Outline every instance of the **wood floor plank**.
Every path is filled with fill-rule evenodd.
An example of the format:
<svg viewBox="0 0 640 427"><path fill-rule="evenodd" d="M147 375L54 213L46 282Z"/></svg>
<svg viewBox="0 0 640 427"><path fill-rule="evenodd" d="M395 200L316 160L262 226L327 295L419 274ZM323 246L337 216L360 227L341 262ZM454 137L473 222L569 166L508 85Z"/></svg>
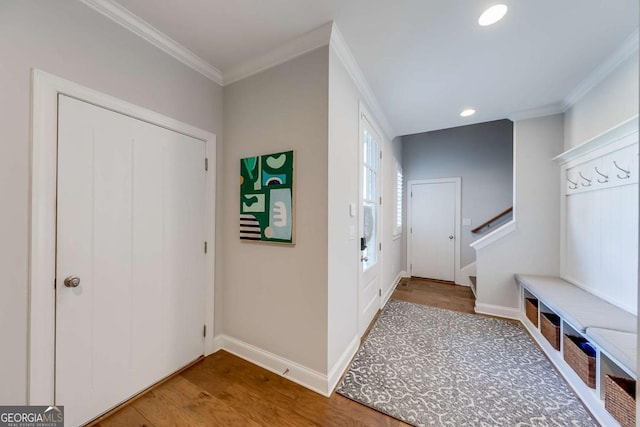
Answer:
<svg viewBox="0 0 640 427"><path fill-rule="evenodd" d="M210 395L181 376L178 376L170 381L164 386L152 391L147 399L143 398L133 403L135 408L158 426L180 426L243 425L254 427L263 425L248 419L245 414L233 408L223 401Z"/></svg>
<svg viewBox="0 0 640 427"><path fill-rule="evenodd" d="M97 424L96 427L155 427L153 423L152 423L135 409L133 405L127 405L116 414L119 416L112 416Z"/></svg>
<svg viewBox="0 0 640 427"><path fill-rule="evenodd" d="M328 399L289 380L224 351L219 351L155 388L100 423L101 427L140 426L152 427L177 426L272 426L374 427L399 427L408 425L335 393ZM415 278L403 280L391 297L395 299L469 313L474 313L475 299L471 290L467 287Z"/></svg>

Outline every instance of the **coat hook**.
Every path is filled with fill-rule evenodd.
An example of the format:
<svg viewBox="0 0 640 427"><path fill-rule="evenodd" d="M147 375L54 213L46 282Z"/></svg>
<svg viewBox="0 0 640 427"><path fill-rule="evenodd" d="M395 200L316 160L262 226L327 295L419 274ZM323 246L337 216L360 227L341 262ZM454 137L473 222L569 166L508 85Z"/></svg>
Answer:
<svg viewBox="0 0 640 427"><path fill-rule="evenodd" d="M578 188L578 183L573 181L567 176L567 181L573 185L569 185L569 189L573 190Z"/></svg>
<svg viewBox="0 0 640 427"><path fill-rule="evenodd" d="M616 168L625 173L625 176L621 176L620 174L616 174L619 179L626 179L630 178L630 171L628 170L626 170L617 165L616 161L613 161L614 164Z"/></svg>
<svg viewBox="0 0 640 427"><path fill-rule="evenodd" d="M597 173L604 178L604 180L598 179L597 181L600 183L607 183L608 181L608 175L606 175L602 173L599 171L597 165L595 168L596 173Z"/></svg>
<svg viewBox="0 0 640 427"><path fill-rule="evenodd" d="M588 187L592 185L591 182L592 180L585 177L582 173L583 172L579 172L579 176L588 183L586 185L584 182L580 184L584 187Z"/></svg>

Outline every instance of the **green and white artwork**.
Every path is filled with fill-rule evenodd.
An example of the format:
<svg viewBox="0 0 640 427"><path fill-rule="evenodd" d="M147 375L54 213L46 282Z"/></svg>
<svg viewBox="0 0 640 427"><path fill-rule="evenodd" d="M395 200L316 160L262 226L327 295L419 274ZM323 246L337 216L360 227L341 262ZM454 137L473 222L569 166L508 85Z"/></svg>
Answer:
<svg viewBox="0 0 640 427"><path fill-rule="evenodd" d="M240 162L240 240L245 241L293 244L295 231L294 222L294 151L284 152L244 158Z"/></svg>

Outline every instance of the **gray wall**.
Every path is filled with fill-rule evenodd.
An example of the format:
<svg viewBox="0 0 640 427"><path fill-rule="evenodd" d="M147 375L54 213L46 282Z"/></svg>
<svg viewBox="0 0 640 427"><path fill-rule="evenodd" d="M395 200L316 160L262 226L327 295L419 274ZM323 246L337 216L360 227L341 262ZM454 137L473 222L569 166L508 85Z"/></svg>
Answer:
<svg viewBox="0 0 640 427"><path fill-rule="evenodd" d="M2 0L0 4L0 51L3 57L0 63L0 192L2 199L0 215L0 340L2 347L0 354L0 404L23 404L26 400L27 366L27 315L30 151L30 75L34 67L199 127L217 134L219 154L222 146L222 88L81 3L69 0L48 1L42 0Z"/></svg>
<svg viewBox="0 0 640 427"><path fill-rule="evenodd" d="M480 237L469 231L509 207L513 205L513 124L509 119L490 122L412 135L402 137L403 173L406 181L450 177L462 177L462 218L471 218L472 226L462 226L461 257L461 268L475 261L475 251L468 245ZM406 261L406 245L403 250Z"/></svg>
<svg viewBox="0 0 640 427"><path fill-rule="evenodd" d="M222 176L225 192L221 203L224 225L219 231L224 247L223 293L216 295L216 300L223 300L223 330L227 335L322 373L327 373L327 261L328 83L328 47L323 47L224 88L225 149ZM241 242L238 234L239 166L241 157L295 149L296 159L296 245L292 247Z"/></svg>

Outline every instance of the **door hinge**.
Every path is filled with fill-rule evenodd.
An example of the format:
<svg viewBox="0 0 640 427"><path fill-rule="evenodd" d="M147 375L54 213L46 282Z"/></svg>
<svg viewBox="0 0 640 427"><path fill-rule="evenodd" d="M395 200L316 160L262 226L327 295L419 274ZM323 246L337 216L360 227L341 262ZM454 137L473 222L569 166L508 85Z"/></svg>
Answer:
<svg viewBox="0 0 640 427"><path fill-rule="evenodd" d="M380 298L382 294L381 292L381 289L379 289L379 294Z"/></svg>
<svg viewBox="0 0 640 427"><path fill-rule="evenodd" d="M54 278L54 289L57 289L57 280L58 279Z"/></svg>
<svg viewBox="0 0 640 427"><path fill-rule="evenodd" d="M379 203L381 206L382 202L382 197L380 197L379 199Z"/></svg>
<svg viewBox="0 0 640 427"><path fill-rule="evenodd" d="M381 160L382 158L382 151L380 151L380 155L379 156Z"/></svg>
<svg viewBox="0 0 640 427"><path fill-rule="evenodd" d="M412 272L412 264L410 264L410 272Z"/></svg>
<svg viewBox="0 0 640 427"><path fill-rule="evenodd" d="M206 337L206 331L207 327L206 329L206 323L203 327L203 337Z"/></svg>
<svg viewBox="0 0 640 427"><path fill-rule="evenodd" d="M382 248L382 243L379 243L379 249L381 252Z"/></svg>
<svg viewBox="0 0 640 427"><path fill-rule="evenodd" d="M204 243L204 252L205 254L207 253L208 245L206 240Z"/></svg>
<svg viewBox="0 0 640 427"><path fill-rule="evenodd" d="M410 197L413 197L413 192L411 192L410 195Z"/></svg>
<svg viewBox="0 0 640 427"><path fill-rule="evenodd" d="M410 234L412 234L412 227L410 227Z"/></svg>
<svg viewBox="0 0 640 427"><path fill-rule="evenodd" d="M208 158L205 158L205 171L208 171Z"/></svg>

